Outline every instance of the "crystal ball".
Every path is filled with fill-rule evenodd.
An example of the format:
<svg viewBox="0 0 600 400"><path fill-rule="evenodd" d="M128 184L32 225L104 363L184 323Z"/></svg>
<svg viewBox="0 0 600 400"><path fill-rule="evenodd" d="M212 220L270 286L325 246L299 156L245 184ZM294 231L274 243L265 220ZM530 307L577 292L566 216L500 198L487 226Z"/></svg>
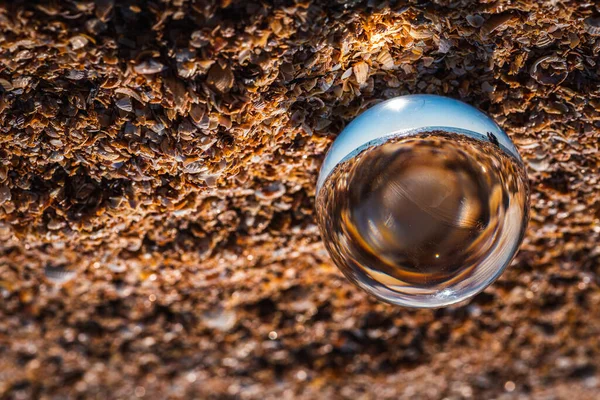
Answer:
<svg viewBox="0 0 600 400"><path fill-rule="evenodd" d="M380 300L398 305L425 308L437 308L463 301L480 292L497 279L515 256L524 236L529 214L529 186L523 162L510 138L492 119L472 106L454 99L431 95L411 95L396 98L380 103L361 114L346 127L333 143L323 163L317 183L316 206L317 218L324 243L333 261L348 279Z"/></svg>

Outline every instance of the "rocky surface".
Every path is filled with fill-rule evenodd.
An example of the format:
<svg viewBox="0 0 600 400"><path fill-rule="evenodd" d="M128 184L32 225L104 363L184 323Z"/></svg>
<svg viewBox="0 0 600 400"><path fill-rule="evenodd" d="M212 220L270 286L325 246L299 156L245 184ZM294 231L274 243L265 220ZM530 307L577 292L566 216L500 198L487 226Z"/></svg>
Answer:
<svg viewBox="0 0 600 400"><path fill-rule="evenodd" d="M600 392L600 182L600 78L600 8L592 1L349 1L157 0L34 1L17 0L0 3L0 399L125 398L401 398L596 399ZM316 177L327 146L351 119L377 101L407 93L434 93L459 98L491 114L513 139L527 163L532 190L532 216L526 240L513 265L498 282L467 304L440 310L409 310L378 303L348 283L330 262L319 238L312 207Z"/></svg>

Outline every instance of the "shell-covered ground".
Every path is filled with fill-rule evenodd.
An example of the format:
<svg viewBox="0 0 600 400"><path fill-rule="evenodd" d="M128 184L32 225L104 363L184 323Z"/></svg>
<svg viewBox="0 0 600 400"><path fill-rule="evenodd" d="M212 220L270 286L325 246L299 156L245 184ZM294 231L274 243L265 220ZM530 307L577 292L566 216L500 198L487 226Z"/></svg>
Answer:
<svg viewBox="0 0 600 400"><path fill-rule="evenodd" d="M178 398L521 399L597 399L600 394L600 7L593 1L521 0L517 1L237 0L141 0L49 1L9 0L0 2L0 399L123 398ZM519 256L498 282L466 304L439 310L410 310L379 303L348 283L330 261L321 243L313 212L316 177L327 148L344 126L367 107L388 98L411 93L433 93L461 99L489 113L510 135L526 161L532 190L530 226Z"/></svg>

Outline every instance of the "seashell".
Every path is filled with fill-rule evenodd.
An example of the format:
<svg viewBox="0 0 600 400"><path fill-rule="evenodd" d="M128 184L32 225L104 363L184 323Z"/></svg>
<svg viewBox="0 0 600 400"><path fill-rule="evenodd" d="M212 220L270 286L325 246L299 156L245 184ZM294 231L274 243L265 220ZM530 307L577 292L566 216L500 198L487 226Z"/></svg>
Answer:
<svg viewBox="0 0 600 400"><path fill-rule="evenodd" d="M539 48L543 48L548 47L554 43L554 39L553 39L547 35L543 35L536 41L535 45Z"/></svg>
<svg viewBox="0 0 600 400"><path fill-rule="evenodd" d="M315 126L315 130L320 131L321 131L329 126L329 125L333 122L329 120L324 118L320 118L317 122Z"/></svg>
<svg viewBox="0 0 600 400"><path fill-rule="evenodd" d="M319 88L322 90L320 91L327 92L333 85L334 81L334 77L332 76L327 76L329 77L322 78L319 82Z"/></svg>
<svg viewBox="0 0 600 400"><path fill-rule="evenodd" d="M216 62L213 60L198 60L196 63L198 68L202 71L204 72L208 71L208 69Z"/></svg>
<svg viewBox="0 0 600 400"><path fill-rule="evenodd" d="M44 274L47 280L53 283L58 285L62 285L74 279L77 274L75 271L70 270L64 266L57 266L47 265L44 269Z"/></svg>
<svg viewBox="0 0 600 400"><path fill-rule="evenodd" d="M510 66L510 74L513 75L517 74L520 70L524 64L529 53L525 52L516 55L511 65Z"/></svg>
<svg viewBox="0 0 600 400"><path fill-rule="evenodd" d="M31 77L27 77L23 76L22 77L18 77L14 79L13 79L12 83L15 88L24 88L28 87L31 82Z"/></svg>
<svg viewBox="0 0 600 400"><path fill-rule="evenodd" d="M448 53L452 47L453 46L453 42L451 40L443 38L440 38L439 41L438 48L438 52L444 54Z"/></svg>
<svg viewBox="0 0 600 400"><path fill-rule="evenodd" d="M492 93L495 91L495 87L488 82L486 81L482 83L481 88L483 92L488 93Z"/></svg>
<svg viewBox="0 0 600 400"><path fill-rule="evenodd" d="M570 47L573 49L577 47L580 44L580 40L579 36L575 33L571 32L568 36L570 43Z"/></svg>
<svg viewBox="0 0 600 400"><path fill-rule="evenodd" d="M58 5L54 4L50 3L49 5L37 5L36 8L41 11L45 14L51 16L56 16L60 14L60 9L56 6Z"/></svg>
<svg viewBox="0 0 600 400"><path fill-rule="evenodd" d="M14 87L12 83L9 81L5 79L0 78L0 86L2 86L5 91L9 91L13 90Z"/></svg>
<svg viewBox="0 0 600 400"><path fill-rule="evenodd" d="M27 50L23 50L13 56L13 60L18 61L31 59L33 57L33 53L31 51Z"/></svg>
<svg viewBox="0 0 600 400"><path fill-rule="evenodd" d="M120 94L122 94L133 98L138 101L138 102L143 103L142 99L136 92L131 89L124 87L123 88L119 88L115 89L115 93Z"/></svg>
<svg viewBox="0 0 600 400"><path fill-rule="evenodd" d="M566 61L562 58L556 55L549 55L541 57L534 62L529 71L531 76L539 83L545 85L557 85L563 82L567 78L568 74ZM562 67L557 70L542 69L540 65L544 63L559 63Z"/></svg>
<svg viewBox="0 0 600 400"><path fill-rule="evenodd" d="M279 182L274 182L267 186L262 189L257 190L255 193L256 197L261 200L273 200L278 198L284 195L286 191L286 186Z"/></svg>
<svg viewBox="0 0 600 400"><path fill-rule="evenodd" d="M297 110L295 111L294 111L290 119L294 125L295 126L297 126L301 124L305 121L306 117L306 113L302 110Z"/></svg>
<svg viewBox="0 0 600 400"><path fill-rule="evenodd" d="M187 120L184 120L178 125L177 130L178 134L187 140L189 140L193 138L193 134L197 131L197 129L192 123Z"/></svg>
<svg viewBox="0 0 600 400"><path fill-rule="evenodd" d="M5 241L7 241L12 235L12 230L11 226L5 223L0 223L0 240Z"/></svg>
<svg viewBox="0 0 600 400"><path fill-rule="evenodd" d="M304 62L304 67L305 69L309 69L315 66L319 60L319 59L318 55L314 55Z"/></svg>
<svg viewBox="0 0 600 400"><path fill-rule="evenodd" d="M125 263L121 262L113 262L115 263L111 263L107 264L107 267L113 272L118 273L122 273L126 271L127 269Z"/></svg>
<svg viewBox="0 0 600 400"><path fill-rule="evenodd" d="M353 66L353 71L356 78L357 83L360 85L366 84L365 83L368 77L369 70L369 66L366 62L362 61L360 62L359 62Z"/></svg>
<svg viewBox="0 0 600 400"><path fill-rule="evenodd" d="M64 160L64 154L60 152L55 151L51 153L49 157L49 161L54 162L59 162Z"/></svg>
<svg viewBox="0 0 600 400"><path fill-rule="evenodd" d="M257 100L253 103L253 107L257 110L263 110L267 104L264 99L260 98L262 99Z"/></svg>
<svg viewBox="0 0 600 400"><path fill-rule="evenodd" d="M69 42L71 46L74 50L78 50L86 46L89 42L89 41L85 36L81 35L76 35L78 36L74 36L69 39Z"/></svg>
<svg viewBox="0 0 600 400"><path fill-rule="evenodd" d="M114 6L114 0L95 0L96 6L95 14L101 21L105 22L109 20L109 15L111 12Z"/></svg>
<svg viewBox="0 0 600 400"><path fill-rule="evenodd" d="M433 33L431 31L425 30L416 30L411 28L409 32L409 35L414 39L420 40L427 39L433 37Z"/></svg>
<svg viewBox="0 0 600 400"><path fill-rule="evenodd" d="M127 112L131 112L133 109L131 98L127 96L120 98L116 103L115 103L118 108L122 110Z"/></svg>
<svg viewBox="0 0 600 400"><path fill-rule="evenodd" d="M484 24L485 20L481 15L475 14L477 15L467 15L466 18L467 22L473 27L478 28L482 26Z"/></svg>
<svg viewBox="0 0 600 400"><path fill-rule="evenodd" d="M192 162L184 166L183 171L190 174L195 174L207 171L208 169L204 162L200 161L195 161L197 162Z"/></svg>
<svg viewBox="0 0 600 400"><path fill-rule="evenodd" d="M584 25L586 32L593 36L600 36L600 17L589 17L584 20Z"/></svg>
<svg viewBox="0 0 600 400"><path fill-rule="evenodd" d="M7 202L11 200L11 192L8 186L0 186L0 206Z"/></svg>
<svg viewBox="0 0 600 400"><path fill-rule="evenodd" d="M423 64L426 67L430 67L433 63L436 60L432 57L427 56L422 58Z"/></svg>
<svg viewBox="0 0 600 400"><path fill-rule="evenodd" d="M220 307L215 308L217 309L204 313L201 319L208 328L215 329L221 331L227 331L231 329L236 325L237 321L237 314L232 310L226 310Z"/></svg>
<svg viewBox="0 0 600 400"><path fill-rule="evenodd" d="M550 164L547 159L543 158L545 159L538 159L530 160L528 163L529 167L534 170L538 172L544 172L548 170L550 166Z"/></svg>
<svg viewBox="0 0 600 400"><path fill-rule="evenodd" d="M69 70L69 71L66 76L67 79L74 80L80 80L84 78L85 78L86 74L85 71L77 70Z"/></svg>
<svg viewBox="0 0 600 400"><path fill-rule="evenodd" d="M486 36L498 29L502 27L512 19L514 15L510 13L505 13L503 14L496 14L489 18L481 27L481 34Z"/></svg>
<svg viewBox="0 0 600 400"><path fill-rule="evenodd" d="M230 91L233 86L235 79L233 73L229 67L222 67L219 63L215 63L209 70L207 78L207 83L214 87L218 92L222 93L226 93Z"/></svg>
<svg viewBox="0 0 600 400"><path fill-rule="evenodd" d="M546 112L550 114L561 115L565 114L569 112L569 107L564 104L560 102L551 102L547 104L543 104L542 107Z"/></svg>
<svg viewBox="0 0 600 400"><path fill-rule="evenodd" d="M48 222L47 227L50 230L59 230L65 227L66 225L67 224L63 221L61 221L56 219L52 219Z"/></svg>
<svg viewBox="0 0 600 400"><path fill-rule="evenodd" d="M152 158L156 156L156 155L149 146L148 146L144 144L140 144L139 147L138 151L139 155L144 156L148 158Z"/></svg>
<svg viewBox="0 0 600 400"><path fill-rule="evenodd" d="M377 61L382 65L382 69L386 70L390 70L395 68L395 63L393 58L389 52L389 51L385 50L381 52L380 52L378 56L377 57Z"/></svg>
<svg viewBox="0 0 600 400"><path fill-rule="evenodd" d="M164 123L160 121L150 120L149 122L148 120L146 126L154 132L160 134L164 131L166 127Z"/></svg>
<svg viewBox="0 0 600 400"><path fill-rule="evenodd" d="M309 79L307 80L301 85L303 89L307 92L310 92L316 85L318 80L316 79L318 78L312 78L314 79Z"/></svg>
<svg viewBox="0 0 600 400"><path fill-rule="evenodd" d="M400 59L400 63L411 63L420 59L423 55L423 49L419 47L415 47L411 49L406 51L402 54L402 55Z"/></svg>
<svg viewBox="0 0 600 400"><path fill-rule="evenodd" d="M231 129L232 125L233 125L230 118L225 115L220 114L218 117L218 120L219 124L227 129Z"/></svg>
<svg viewBox="0 0 600 400"><path fill-rule="evenodd" d="M114 152L111 148L107 146L103 146L103 147L98 148L97 155L102 159L109 161L114 161L120 158L119 154Z"/></svg>
<svg viewBox="0 0 600 400"><path fill-rule="evenodd" d="M190 116L195 123L199 123L203 118L204 117L206 112L206 108L204 105L198 104L193 104L190 111Z"/></svg>
<svg viewBox="0 0 600 400"><path fill-rule="evenodd" d="M146 75L156 74L162 72L167 68L163 64L153 59L152 59L141 62L134 67L134 71L139 74Z"/></svg>
<svg viewBox="0 0 600 400"><path fill-rule="evenodd" d="M529 140L531 141L527 141L520 143L519 144L519 149L528 149L526 150L535 149L539 147L540 147L540 143L538 141L534 140Z"/></svg>
<svg viewBox="0 0 600 400"><path fill-rule="evenodd" d="M186 79L192 77L195 73L197 69L197 64L191 61L186 61L184 62L178 62L177 65L177 72L179 76Z"/></svg>

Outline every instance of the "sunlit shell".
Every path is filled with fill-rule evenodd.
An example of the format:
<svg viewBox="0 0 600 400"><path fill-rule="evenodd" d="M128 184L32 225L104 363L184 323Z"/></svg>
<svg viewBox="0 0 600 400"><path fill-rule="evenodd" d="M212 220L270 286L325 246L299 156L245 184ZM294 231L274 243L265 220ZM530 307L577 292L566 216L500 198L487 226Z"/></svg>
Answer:
<svg viewBox="0 0 600 400"><path fill-rule="evenodd" d="M227 310L219 307L211 311L204 313L201 318L205 325L209 328L218 330L223 331L227 331L233 328L237 322L237 313L233 310Z"/></svg>
<svg viewBox="0 0 600 400"><path fill-rule="evenodd" d="M394 59L393 58L389 52L389 51L385 50L381 52L380 52L378 56L377 57L377 61L381 64L383 69L385 70L389 70L394 69L395 65Z"/></svg>
<svg viewBox="0 0 600 400"><path fill-rule="evenodd" d="M567 78L568 74L566 60L556 55L548 55L538 58L533 64L530 69L530 74L535 80L544 85L555 85L563 82ZM556 70L550 66L554 63L559 65L560 69ZM548 64L548 68L542 68L543 64Z"/></svg>
<svg viewBox="0 0 600 400"><path fill-rule="evenodd" d="M122 94L133 98L138 101L138 102L143 103L143 101L139 94L130 88L123 87L121 88L117 88L115 89L115 93Z"/></svg>
<svg viewBox="0 0 600 400"><path fill-rule="evenodd" d="M160 73L167 68L161 63L153 59L149 59L138 64L134 68L135 72L139 74L150 75Z"/></svg>
<svg viewBox="0 0 600 400"><path fill-rule="evenodd" d="M70 270L65 266L57 266L47 265L44 269L44 274L46 279L52 283L59 285L62 285L74 279L77 274L74 270Z"/></svg>
<svg viewBox="0 0 600 400"><path fill-rule="evenodd" d="M82 70L69 70L66 76L67 79L74 80L80 80L86 77L86 72Z"/></svg>
<svg viewBox="0 0 600 400"><path fill-rule="evenodd" d="M71 46L74 50L78 50L86 46L89 42L88 38L82 35L77 35L69 39Z"/></svg>
<svg viewBox="0 0 600 400"><path fill-rule="evenodd" d="M548 47L554 43L554 39L547 35L543 35L537 40L536 45L537 47L542 48Z"/></svg>
<svg viewBox="0 0 600 400"><path fill-rule="evenodd" d="M55 219L53 218L48 222L47 227L50 230L58 230L63 228L66 226L66 222L61 220Z"/></svg>
<svg viewBox="0 0 600 400"><path fill-rule="evenodd" d="M130 97L125 96L115 102L116 106L120 108L120 109L124 111L131 112L133 109L132 103Z"/></svg>
<svg viewBox="0 0 600 400"><path fill-rule="evenodd" d="M6 91L10 91L14 88L12 83L6 79L0 78L0 86Z"/></svg>
<svg viewBox="0 0 600 400"><path fill-rule="evenodd" d="M413 38L419 40L432 38L433 34L431 31L427 30L420 30L412 29L412 27L409 31L410 36Z"/></svg>
<svg viewBox="0 0 600 400"><path fill-rule="evenodd" d="M226 93L230 91L233 86L235 79L233 73L229 67L222 67L219 63L215 63L210 69L208 73L207 82L212 86L218 91L222 93Z"/></svg>
<svg viewBox="0 0 600 400"><path fill-rule="evenodd" d="M206 110L206 109L203 105L195 104L191 106L190 115L190 116L194 122L199 123L203 118L205 114Z"/></svg>
<svg viewBox="0 0 600 400"><path fill-rule="evenodd" d="M359 85L363 85L366 81L368 77L369 70L369 66L366 62L362 61L360 62L359 62L353 66L353 70L356 80Z"/></svg>
<svg viewBox="0 0 600 400"><path fill-rule="evenodd" d="M197 64L193 62L189 61L184 61L186 62L181 62L177 63L177 71L179 76L183 78L191 78L195 73L197 69Z"/></svg>
<svg viewBox="0 0 600 400"><path fill-rule="evenodd" d="M341 76L340 79L344 80L349 78L353 74L353 70L352 68L348 68Z"/></svg>
<svg viewBox="0 0 600 400"><path fill-rule="evenodd" d="M600 17L589 17L584 20L584 22L585 30L591 35L596 36L600 36Z"/></svg>

